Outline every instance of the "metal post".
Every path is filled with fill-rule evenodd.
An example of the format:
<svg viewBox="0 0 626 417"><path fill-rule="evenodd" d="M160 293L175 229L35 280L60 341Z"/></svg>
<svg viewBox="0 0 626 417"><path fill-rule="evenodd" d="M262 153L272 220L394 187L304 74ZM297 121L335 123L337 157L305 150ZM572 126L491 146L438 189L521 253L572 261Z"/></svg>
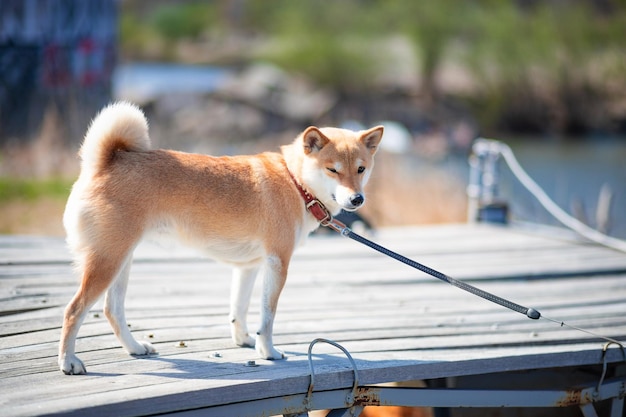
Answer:
<svg viewBox="0 0 626 417"><path fill-rule="evenodd" d="M470 223L476 223L478 220L478 212L480 204L481 186L480 180L482 168L482 160L476 153L472 153L469 158L470 171L469 176L469 183L467 188L468 200L468 208L467 221Z"/></svg>
<svg viewBox="0 0 626 417"><path fill-rule="evenodd" d="M473 153L470 157L470 182L467 190L469 199L468 204L468 222L482 221L496 223L507 223L508 219L508 207L507 203L498 198L499 184L499 176L498 163L500 159L500 142L483 139L477 139L473 146Z"/></svg>

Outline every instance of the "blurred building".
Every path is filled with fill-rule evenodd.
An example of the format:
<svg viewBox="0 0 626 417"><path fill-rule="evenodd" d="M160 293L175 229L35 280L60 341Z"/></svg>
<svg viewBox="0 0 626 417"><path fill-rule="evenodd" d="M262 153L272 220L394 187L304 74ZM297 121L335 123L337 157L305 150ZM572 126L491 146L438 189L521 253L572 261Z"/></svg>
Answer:
<svg viewBox="0 0 626 417"><path fill-rule="evenodd" d="M46 112L54 112L63 136L67 142L79 141L94 113L111 99L111 77L116 61L118 6L116 0L1 0L0 5L0 144L12 140L25 141L37 136Z"/></svg>

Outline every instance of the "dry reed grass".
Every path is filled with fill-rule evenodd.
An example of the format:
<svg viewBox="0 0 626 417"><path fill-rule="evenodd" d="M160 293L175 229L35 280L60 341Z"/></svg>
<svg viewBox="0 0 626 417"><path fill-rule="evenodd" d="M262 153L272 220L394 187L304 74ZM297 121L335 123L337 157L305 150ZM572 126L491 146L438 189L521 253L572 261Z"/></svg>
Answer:
<svg viewBox="0 0 626 417"><path fill-rule="evenodd" d="M45 115L39 135L28 143L8 142L0 151L0 178L19 184L26 180L31 182L44 181L51 178L71 179L76 177L79 167L79 162L76 156L76 149L71 149L66 145L69 141L63 137L63 130L55 110L51 109ZM57 190L48 192L44 189L40 189L38 196L20 195L13 195L4 199L0 198L0 234L64 235L61 221L65 200L63 196L59 196Z"/></svg>
<svg viewBox="0 0 626 417"><path fill-rule="evenodd" d="M45 115L39 135L31 141L24 143L9 141L0 151L0 176L7 177L43 179L53 177L74 177L78 173L79 163L76 153L77 149L70 149L67 144L72 142L63 137L63 129L55 109L50 109Z"/></svg>
<svg viewBox="0 0 626 417"><path fill-rule="evenodd" d="M17 199L6 202L0 202L0 234L35 235L58 236L64 236L64 230L62 224L62 216L65 205L65 201L57 198L42 197L34 201L21 199Z"/></svg>
<svg viewBox="0 0 626 417"><path fill-rule="evenodd" d="M465 191L465 185L461 181L441 168L430 164L426 167L420 165L420 159L414 158L406 159L397 155L381 153L377 158L376 166L367 190L367 203L361 213L371 219L376 227L380 227L425 224L434 224L464 222L466 220L467 202Z"/></svg>

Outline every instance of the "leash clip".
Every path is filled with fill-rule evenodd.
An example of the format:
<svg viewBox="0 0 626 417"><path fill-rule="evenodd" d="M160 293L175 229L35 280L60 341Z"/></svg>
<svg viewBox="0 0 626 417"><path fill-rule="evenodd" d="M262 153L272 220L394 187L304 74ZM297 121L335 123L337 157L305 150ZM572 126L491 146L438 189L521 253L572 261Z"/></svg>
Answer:
<svg viewBox="0 0 626 417"><path fill-rule="evenodd" d="M337 232L343 236L347 236L351 231L352 230L348 227L342 222L334 218L332 218L327 224L323 224L323 226L325 226Z"/></svg>

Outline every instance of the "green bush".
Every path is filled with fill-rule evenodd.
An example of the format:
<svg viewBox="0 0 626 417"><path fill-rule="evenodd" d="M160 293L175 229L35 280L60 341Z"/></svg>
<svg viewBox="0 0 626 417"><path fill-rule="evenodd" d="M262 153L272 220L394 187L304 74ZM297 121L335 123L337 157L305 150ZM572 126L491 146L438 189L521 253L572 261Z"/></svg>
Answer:
<svg viewBox="0 0 626 417"><path fill-rule="evenodd" d="M282 1L282 7L273 9L271 18L265 17L262 24L280 47L260 57L270 61L288 70L306 75L317 82L340 91L349 91L365 88L371 85L372 78L376 75L377 63L382 57L372 49L372 42L379 35L379 31L368 31L369 24L367 20L372 10L355 1L325 2L309 1Z"/></svg>
<svg viewBox="0 0 626 417"><path fill-rule="evenodd" d="M166 5L158 7L150 17L149 22L156 32L168 40L176 41L185 38L197 38L206 30L217 23L215 8L214 4L206 3L189 3L191 4L171 5Z"/></svg>
<svg viewBox="0 0 626 417"><path fill-rule="evenodd" d="M62 199L67 198L71 190L72 182L68 180L55 178L39 180L35 179L21 179L0 177L0 203L18 199L31 201L43 197L52 197Z"/></svg>
<svg viewBox="0 0 626 417"><path fill-rule="evenodd" d="M589 109L577 108L570 120L589 112L602 113L609 100L618 101L626 85L626 5L625 1L601 2L611 10L593 8L598 2L580 0L529 2L493 0L460 1L354 0L329 1L315 0L247 0L241 8L235 25L224 25L220 20L216 3L190 2L159 7L144 20L122 17L122 40L125 48L133 47L140 54L151 40L162 39L161 53L165 59L171 57L177 41L197 38L215 28L251 35L270 41L261 54L246 53L246 59L259 58L273 62L289 71L300 73L341 93L372 91L387 59L383 40L401 34L413 44L418 67L415 78L421 82L421 93L433 103L441 99L436 76L443 67L451 65L469 74L475 89L458 98L468 104L483 126L495 126L502 120L528 112L528 119L536 119L544 113L561 114L573 111L572 100L590 100Z"/></svg>

